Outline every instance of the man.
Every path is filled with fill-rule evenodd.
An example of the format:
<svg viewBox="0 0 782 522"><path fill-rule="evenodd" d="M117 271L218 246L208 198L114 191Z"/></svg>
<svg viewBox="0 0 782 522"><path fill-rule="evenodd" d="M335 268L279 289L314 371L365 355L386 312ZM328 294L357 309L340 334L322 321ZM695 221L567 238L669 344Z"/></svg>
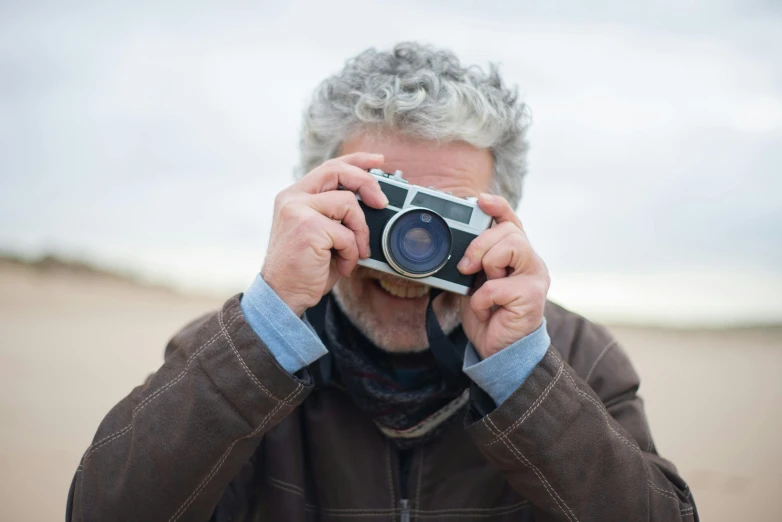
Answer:
<svg viewBox="0 0 782 522"><path fill-rule="evenodd" d="M256 521L284 520L665 521L698 519L690 491L671 464L657 455L637 391L640 381L625 355L606 330L546 300L549 278L545 265L532 249L516 214L525 167L525 108L496 72L462 67L454 54L415 44L400 44L389 52L368 51L347 62L344 71L322 83L305 115L300 154L305 175L276 197L270 244L263 268L247 292L179 332L167 346L164 366L108 413L75 474L67 506L67 520ZM431 288L356 265L369 255L369 229L354 192L370 207L382 209L388 202L369 169L401 170L410 183L473 197L496 224L472 241L458 267L463 274L485 273L485 281L469 298L443 292L431 302L437 324L463 355L463 373L448 376L432 353L426 320Z"/></svg>

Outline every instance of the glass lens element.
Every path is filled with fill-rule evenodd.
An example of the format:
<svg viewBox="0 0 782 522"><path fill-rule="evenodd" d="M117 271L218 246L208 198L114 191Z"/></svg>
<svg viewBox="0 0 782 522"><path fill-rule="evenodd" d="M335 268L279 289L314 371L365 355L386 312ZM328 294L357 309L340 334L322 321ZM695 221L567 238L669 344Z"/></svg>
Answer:
<svg viewBox="0 0 782 522"><path fill-rule="evenodd" d="M452 244L452 239L450 227L440 215L427 209L412 209L403 212L395 219L390 222L384 232L384 253L391 266L398 272L409 277L423 277L436 273L444 266L450 255Z"/></svg>
<svg viewBox="0 0 782 522"><path fill-rule="evenodd" d="M406 254L415 259L424 259L429 256L434 248L432 237L429 232L428 232L422 228L412 228L405 234L402 247Z"/></svg>

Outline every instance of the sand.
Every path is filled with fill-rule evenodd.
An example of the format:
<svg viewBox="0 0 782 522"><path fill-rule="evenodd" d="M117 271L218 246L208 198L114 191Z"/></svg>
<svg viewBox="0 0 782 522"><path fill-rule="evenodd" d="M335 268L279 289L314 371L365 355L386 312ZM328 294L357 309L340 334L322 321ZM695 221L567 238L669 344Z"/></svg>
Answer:
<svg viewBox="0 0 782 522"><path fill-rule="evenodd" d="M0 496L0 518L4 521L62 521L68 488L80 458L105 413L161 363L163 350L170 335L191 319L220 305L222 299L182 295L163 289L149 288L113 278L60 271L40 272L27 267L0 263ZM646 402L651 425L660 453L674 461L692 488L703 520L713 522L742 520L769 521L782 519L782 417L779 406L782 399L782 328L682 331L629 327L611 328L630 355L643 378L641 392Z"/></svg>

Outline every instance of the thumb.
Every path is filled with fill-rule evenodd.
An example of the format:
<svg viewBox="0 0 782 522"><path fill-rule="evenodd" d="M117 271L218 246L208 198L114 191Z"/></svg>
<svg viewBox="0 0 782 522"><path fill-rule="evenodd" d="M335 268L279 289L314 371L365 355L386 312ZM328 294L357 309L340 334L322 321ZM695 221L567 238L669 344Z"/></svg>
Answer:
<svg viewBox="0 0 782 522"><path fill-rule="evenodd" d="M324 295L332 290L332 289L341 276L337 268L337 259L333 258L330 262L329 269L329 273L326 286L324 290Z"/></svg>

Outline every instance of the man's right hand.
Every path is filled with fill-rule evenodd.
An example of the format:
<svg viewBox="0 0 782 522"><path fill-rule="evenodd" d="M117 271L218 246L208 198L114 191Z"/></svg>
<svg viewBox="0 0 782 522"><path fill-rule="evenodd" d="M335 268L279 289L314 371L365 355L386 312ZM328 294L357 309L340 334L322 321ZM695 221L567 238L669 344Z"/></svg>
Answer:
<svg viewBox="0 0 782 522"><path fill-rule="evenodd" d="M369 258L369 232L364 215L353 192L358 192L366 205L382 210L388 203L376 178L366 170L382 166L384 159L382 155L367 153L355 153L327 161L304 176L301 180L279 193L275 200L273 223L269 245L261 276L285 303L300 317L306 309L315 305L333 286L340 276L349 276L360 258ZM340 185L348 190L337 190Z"/></svg>

